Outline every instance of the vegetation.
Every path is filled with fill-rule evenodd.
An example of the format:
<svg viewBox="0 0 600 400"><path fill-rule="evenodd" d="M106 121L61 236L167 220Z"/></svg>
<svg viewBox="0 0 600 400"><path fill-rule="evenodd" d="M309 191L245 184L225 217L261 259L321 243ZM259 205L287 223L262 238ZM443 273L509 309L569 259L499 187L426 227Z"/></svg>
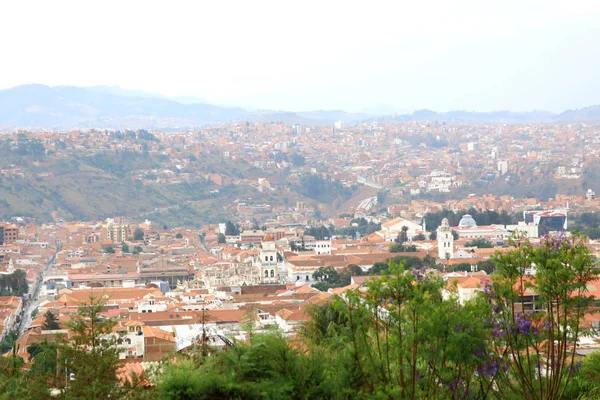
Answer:
<svg viewBox="0 0 600 400"><path fill-rule="evenodd" d="M344 186L337 180L326 180L318 175L306 174L301 177L299 186L296 189L300 194L317 201L330 204L335 200L339 198L346 200L350 198L352 194L352 190Z"/></svg>
<svg viewBox="0 0 600 400"><path fill-rule="evenodd" d="M575 352L576 344L588 328L583 317L594 310L596 300L586 292L600 271L594 258L580 238L546 237L539 246L524 242L493 258L496 271L491 281L482 281L478 295L462 304L452 291L443 296L447 281L422 267L427 262L414 257L397 257L388 264L380 263L373 266L382 276L367 282L365 292L350 291L323 304L311 306L309 313L312 318L294 339L287 339L278 333L252 334L243 342L234 341L225 351L215 350L178 354L176 363L167 362L144 396L160 399L460 399L595 399L599 396L600 355L594 353L581 362ZM81 307L70 326L73 336L57 345L42 343L29 348L33 365L30 372L22 373L22 361L17 356L0 358L0 398L48 398L48 385L59 385L72 371L76 377L64 388L63 397L69 399L132 398L137 395L128 388L121 388L115 376L118 358L112 320L101 318L102 302L91 298L91 302ZM339 273L329 266L316 272L314 278L327 285L344 285L351 272ZM526 275L533 263L537 275Z"/></svg>
<svg viewBox="0 0 600 400"><path fill-rule="evenodd" d="M478 225L484 226L485 225L497 224L504 225L517 223L518 219L517 215L510 215L504 210L499 213L495 211L488 210L481 212L473 208L472 209L455 212L451 210L442 210L435 213L427 213L424 218L426 223L427 230L434 232L441 224L441 222L444 218L448 218L449 224L451 226L457 226L461 218L466 214L471 215Z"/></svg>
<svg viewBox="0 0 600 400"><path fill-rule="evenodd" d="M139 241L144 240L145 234L144 236L144 232L140 227L136 228L134 232L133 239L135 241Z"/></svg>
<svg viewBox="0 0 600 400"><path fill-rule="evenodd" d="M240 230L238 225L230 221L227 221L225 225L226 227L225 231L225 235L230 236L236 236L240 234Z"/></svg>
<svg viewBox="0 0 600 400"><path fill-rule="evenodd" d="M51 311L47 311L44 316L44 321L42 325L42 330L55 330L60 329L59 322L58 324L58 319Z"/></svg>
<svg viewBox="0 0 600 400"><path fill-rule="evenodd" d="M17 269L11 274L0 275L0 296L21 296L27 293L29 288L26 279L26 272L21 269Z"/></svg>
<svg viewBox="0 0 600 400"><path fill-rule="evenodd" d="M409 245L402 243L393 243L389 246L389 250L391 253L408 252L415 252L418 250L417 249L415 245Z"/></svg>
<svg viewBox="0 0 600 400"><path fill-rule="evenodd" d="M362 237L363 236L368 235L374 232L381 230L381 223L373 223L372 221L368 221L364 218L360 218L351 220L351 226L335 229L334 233L337 235L353 238L357 237L357 234ZM354 226L355 223L358 226Z"/></svg>
<svg viewBox="0 0 600 400"><path fill-rule="evenodd" d="M335 268L330 266L326 267L320 267L317 271L313 273L313 278L319 282L313 285L313 287L321 291L326 291L330 288L348 286L351 282L351 272L349 269L342 272L343 273L338 273ZM353 269L356 271L356 268Z"/></svg>
<svg viewBox="0 0 600 400"><path fill-rule="evenodd" d="M494 246L491 242L483 238L478 238L470 241L466 243L465 244L466 247L487 248L493 248Z"/></svg>

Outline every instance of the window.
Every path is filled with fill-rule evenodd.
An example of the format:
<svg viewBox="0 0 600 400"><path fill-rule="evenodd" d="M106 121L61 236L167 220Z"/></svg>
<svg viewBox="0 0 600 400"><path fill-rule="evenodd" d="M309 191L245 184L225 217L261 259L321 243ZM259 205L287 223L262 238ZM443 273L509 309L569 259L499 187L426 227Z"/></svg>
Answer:
<svg viewBox="0 0 600 400"><path fill-rule="evenodd" d="M274 270L271 270L271 277L274 277Z"/></svg>
<svg viewBox="0 0 600 400"><path fill-rule="evenodd" d="M270 261L273 261L273 256L270 256Z"/></svg>
<svg viewBox="0 0 600 400"><path fill-rule="evenodd" d="M265 261L268 261L268 256L265 256Z"/></svg>
<svg viewBox="0 0 600 400"><path fill-rule="evenodd" d="M268 270L265 270L264 272L264 276L267 277L268 277Z"/></svg>
<svg viewBox="0 0 600 400"><path fill-rule="evenodd" d="M306 281L309 281L309 275L306 276Z"/></svg>

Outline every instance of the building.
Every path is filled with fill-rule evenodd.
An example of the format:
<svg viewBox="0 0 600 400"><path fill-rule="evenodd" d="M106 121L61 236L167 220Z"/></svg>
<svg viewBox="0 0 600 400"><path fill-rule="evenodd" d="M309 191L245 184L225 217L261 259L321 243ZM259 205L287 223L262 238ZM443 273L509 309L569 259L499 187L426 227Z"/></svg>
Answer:
<svg viewBox="0 0 600 400"><path fill-rule="evenodd" d="M279 283L278 258L275 241L273 237L270 233L267 233L262 240L257 263L260 269L261 283Z"/></svg>
<svg viewBox="0 0 600 400"><path fill-rule="evenodd" d="M105 228L105 238L113 243L122 243L128 241L128 235L129 229L128 225L123 224L119 223L115 223L109 220L109 221Z"/></svg>
<svg viewBox="0 0 600 400"><path fill-rule="evenodd" d="M443 218L441 225L437 228L438 254L439 259L453 258L454 254L454 239L452 229L449 225L449 222L447 218Z"/></svg>
<svg viewBox="0 0 600 400"><path fill-rule="evenodd" d="M15 243L19 238L19 228L18 226L6 223L0 223L0 245L7 245Z"/></svg>

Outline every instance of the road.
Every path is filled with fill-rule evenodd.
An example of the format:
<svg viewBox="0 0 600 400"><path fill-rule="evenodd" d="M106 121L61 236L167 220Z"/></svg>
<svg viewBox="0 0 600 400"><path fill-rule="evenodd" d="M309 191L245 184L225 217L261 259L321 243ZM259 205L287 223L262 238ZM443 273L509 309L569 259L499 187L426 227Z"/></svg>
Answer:
<svg viewBox="0 0 600 400"><path fill-rule="evenodd" d="M19 331L19 338L30 325L32 321L31 313L39 307L39 295L44 279L45 273L53 266L56 255L58 251L58 249L52 256L48 262L43 269L40 275L39 280L32 285L30 292L30 296L28 301L24 304L23 309L21 315L21 320L18 331Z"/></svg>

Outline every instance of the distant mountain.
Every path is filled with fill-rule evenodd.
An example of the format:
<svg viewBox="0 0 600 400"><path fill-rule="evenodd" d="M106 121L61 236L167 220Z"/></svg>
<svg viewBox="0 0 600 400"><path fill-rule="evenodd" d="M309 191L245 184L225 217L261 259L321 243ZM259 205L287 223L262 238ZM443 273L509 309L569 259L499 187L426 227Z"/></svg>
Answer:
<svg viewBox="0 0 600 400"><path fill-rule="evenodd" d="M570 121L596 121L600 120L600 105L595 105L576 110L568 110L558 115L558 119L565 122Z"/></svg>
<svg viewBox="0 0 600 400"><path fill-rule="evenodd" d="M440 113L429 110L418 110L410 114L376 115L369 113L350 113L340 110L320 110L305 112L294 112L263 110L250 111L234 107L223 107L204 103L196 97L182 97L171 99L157 94L125 89L115 86L97 86L85 88L66 86L51 87L37 84L20 86L0 91L0 126L14 127L61 128L123 128L176 129L189 128L232 121L279 122L313 125L329 125L338 120L348 124L373 121L433 121L463 123L483 123L558 122L600 120L600 106L593 106L577 110L569 110L558 115L543 111L522 112L502 111L487 112L455 111ZM382 111L388 107L381 106Z"/></svg>
<svg viewBox="0 0 600 400"><path fill-rule="evenodd" d="M142 96L138 93L130 93L126 96L121 88L84 88L65 86L51 87L33 84L16 87L0 91L0 126L61 128L78 127L137 127L141 128L186 127L200 126L245 118L249 115L245 110L237 108L228 108L199 103L191 104L183 104L162 97Z"/></svg>

